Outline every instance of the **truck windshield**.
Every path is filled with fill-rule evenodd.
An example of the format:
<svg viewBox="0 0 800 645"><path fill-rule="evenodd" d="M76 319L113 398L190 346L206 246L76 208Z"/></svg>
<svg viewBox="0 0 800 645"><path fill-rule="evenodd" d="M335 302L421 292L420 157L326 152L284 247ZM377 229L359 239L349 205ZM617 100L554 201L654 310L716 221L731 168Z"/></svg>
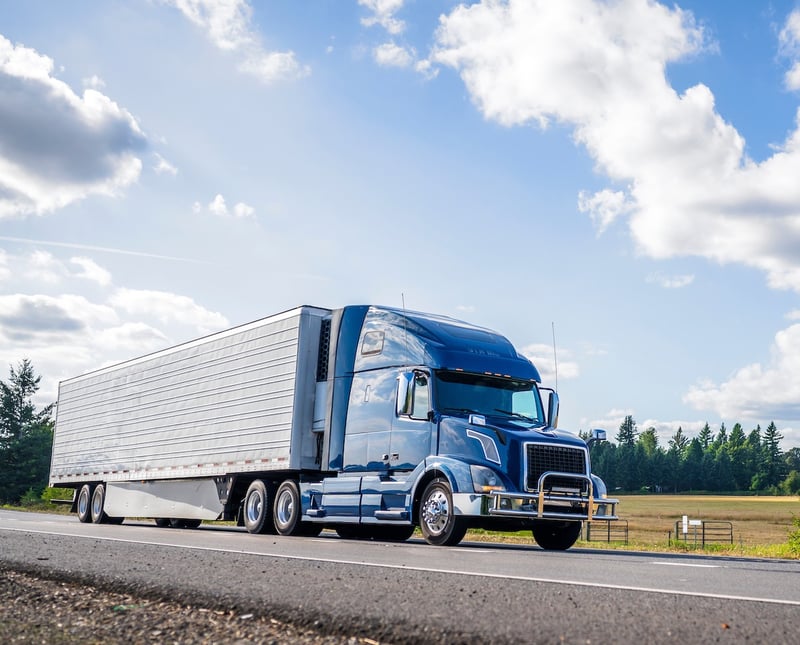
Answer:
<svg viewBox="0 0 800 645"><path fill-rule="evenodd" d="M440 370L435 373L435 408L442 413L480 414L486 416L503 416L525 424L540 425L544 424L544 412L536 382L468 373Z"/></svg>

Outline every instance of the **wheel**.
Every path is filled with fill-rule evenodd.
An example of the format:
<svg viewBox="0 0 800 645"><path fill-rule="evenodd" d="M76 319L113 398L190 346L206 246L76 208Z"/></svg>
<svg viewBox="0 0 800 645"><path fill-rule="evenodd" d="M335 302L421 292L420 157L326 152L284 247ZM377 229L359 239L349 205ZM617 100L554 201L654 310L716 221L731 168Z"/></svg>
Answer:
<svg viewBox="0 0 800 645"><path fill-rule="evenodd" d="M171 526L171 523L169 519L165 518L155 518L154 520L157 527L163 528L167 528Z"/></svg>
<svg viewBox="0 0 800 645"><path fill-rule="evenodd" d="M285 480L279 487L275 496L273 511L273 521L275 529L278 534L286 536L293 535L300 535L304 527L300 520L301 514L301 506L299 488L297 483L293 480Z"/></svg>
<svg viewBox="0 0 800 645"><path fill-rule="evenodd" d="M202 524L202 520L198 519L184 519L183 522L183 528L192 529L196 529Z"/></svg>
<svg viewBox="0 0 800 645"><path fill-rule="evenodd" d="M169 525L171 528L175 528L179 529L186 528L186 522L188 521L180 518L173 518L169 520Z"/></svg>
<svg viewBox="0 0 800 645"><path fill-rule="evenodd" d="M447 481L441 477L430 482L423 493L419 507L419 523L424 539L430 544L440 546L454 546L462 540L467 530L467 524L464 518L455 515L450 487Z"/></svg>
<svg viewBox="0 0 800 645"><path fill-rule="evenodd" d="M262 480L255 480L250 485L245 496L244 509L244 524L248 532L255 534L274 533L275 529L271 515L269 490L267 486Z"/></svg>
<svg viewBox="0 0 800 645"><path fill-rule="evenodd" d="M97 524L106 523L107 516L104 510L105 494L105 488L103 484L97 484L92 495L90 512L91 516L91 522Z"/></svg>
<svg viewBox="0 0 800 645"><path fill-rule="evenodd" d="M88 523L92 521L91 512L92 489L89 484L84 484L80 489L77 500L77 515L80 522L84 523Z"/></svg>
<svg viewBox="0 0 800 645"><path fill-rule="evenodd" d="M539 546L546 550L567 550L572 546L581 534L581 521L540 521L535 524L532 530L533 537Z"/></svg>

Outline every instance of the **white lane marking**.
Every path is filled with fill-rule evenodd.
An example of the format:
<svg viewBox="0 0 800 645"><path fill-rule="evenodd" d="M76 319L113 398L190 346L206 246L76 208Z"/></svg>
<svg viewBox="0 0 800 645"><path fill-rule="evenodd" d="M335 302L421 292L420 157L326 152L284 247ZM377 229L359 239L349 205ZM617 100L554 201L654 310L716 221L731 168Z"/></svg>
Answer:
<svg viewBox="0 0 800 645"><path fill-rule="evenodd" d="M27 533L53 535L141 545L160 546L191 550L222 553L233 553L261 557L268 557L291 560L349 565L455 575L567 585L583 587L654 593L672 595L776 604L783 605L800 606L800 600L792 600L676 590L670 590L654 588L568 580L515 575L473 572L427 567L376 563L351 560L291 555L285 554L189 545L161 542L135 540L100 536L80 535L50 531L0 527L0 531L4 530Z"/></svg>
<svg viewBox="0 0 800 645"><path fill-rule="evenodd" d="M685 567L702 568L721 568L721 565L700 564L688 563L666 562L660 561L656 561L652 564L667 566Z"/></svg>

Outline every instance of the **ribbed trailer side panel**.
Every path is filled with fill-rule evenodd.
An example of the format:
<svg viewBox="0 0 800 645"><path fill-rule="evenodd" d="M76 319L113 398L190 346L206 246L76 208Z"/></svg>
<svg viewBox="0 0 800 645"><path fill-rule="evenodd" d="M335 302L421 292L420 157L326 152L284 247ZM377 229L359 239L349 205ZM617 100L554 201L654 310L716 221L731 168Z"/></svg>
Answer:
<svg viewBox="0 0 800 645"><path fill-rule="evenodd" d="M330 311L302 306L291 311L63 382L60 386L51 470L51 485L95 481L128 481L206 476L277 469L314 468L316 442L311 430L321 321Z"/></svg>

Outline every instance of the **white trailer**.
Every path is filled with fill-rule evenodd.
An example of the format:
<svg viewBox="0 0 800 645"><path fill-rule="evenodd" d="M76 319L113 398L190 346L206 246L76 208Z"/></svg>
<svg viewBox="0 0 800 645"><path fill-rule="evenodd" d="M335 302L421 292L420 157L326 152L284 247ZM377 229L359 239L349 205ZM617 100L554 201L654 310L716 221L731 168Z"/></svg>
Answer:
<svg viewBox="0 0 800 645"><path fill-rule="evenodd" d="M125 517L183 518L188 524L221 518L232 474L278 470L319 470L317 443L324 428L324 418L314 420L315 397L324 405L325 379L316 384L321 322L331 314L330 310L305 306L65 381L60 383L49 485L77 488L76 509L82 521L109 521Z"/></svg>

